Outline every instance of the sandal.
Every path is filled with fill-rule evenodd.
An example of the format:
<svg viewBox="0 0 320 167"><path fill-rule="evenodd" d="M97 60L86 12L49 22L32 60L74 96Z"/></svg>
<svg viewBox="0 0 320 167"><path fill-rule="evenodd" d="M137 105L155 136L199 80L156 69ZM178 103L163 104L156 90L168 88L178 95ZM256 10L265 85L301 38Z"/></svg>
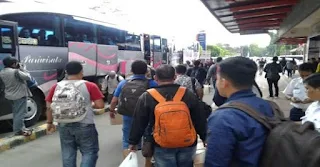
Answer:
<svg viewBox="0 0 320 167"><path fill-rule="evenodd" d="M15 136L22 136L20 135L27 137L32 135L33 130L28 130L30 129L26 130L22 130L16 133L15 132Z"/></svg>

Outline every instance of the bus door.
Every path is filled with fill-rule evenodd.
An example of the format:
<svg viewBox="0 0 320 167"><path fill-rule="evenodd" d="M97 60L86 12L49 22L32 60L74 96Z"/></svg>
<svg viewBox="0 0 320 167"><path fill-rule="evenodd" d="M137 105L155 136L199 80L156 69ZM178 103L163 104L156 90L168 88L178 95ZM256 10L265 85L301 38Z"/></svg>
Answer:
<svg viewBox="0 0 320 167"><path fill-rule="evenodd" d="M151 47L152 43L151 45L150 35L146 34L144 34L143 37L144 54L144 58L149 66L150 64L151 66L151 61L152 63L151 58L152 60L151 51Z"/></svg>
<svg viewBox="0 0 320 167"><path fill-rule="evenodd" d="M162 64L169 64L168 61L168 54L169 50L167 44L167 39L163 38L160 40L162 40L161 43L161 47L163 56L162 60Z"/></svg>
<svg viewBox="0 0 320 167"><path fill-rule="evenodd" d="M160 36L152 35L151 38L152 43L151 50L152 50L151 53L152 63L152 67L155 68L159 67L162 63L163 56L161 48L161 38Z"/></svg>
<svg viewBox="0 0 320 167"><path fill-rule="evenodd" d="M4 69L3 68L3 64L2 61L5 57L12 56L14 57L18 55L17 34L17 23L0 20L0 70ZM0 117L11 113L11 106L9 102L4 96L4 86L2 82L0 80L0 104L1 108L0 113Z"/></svg>

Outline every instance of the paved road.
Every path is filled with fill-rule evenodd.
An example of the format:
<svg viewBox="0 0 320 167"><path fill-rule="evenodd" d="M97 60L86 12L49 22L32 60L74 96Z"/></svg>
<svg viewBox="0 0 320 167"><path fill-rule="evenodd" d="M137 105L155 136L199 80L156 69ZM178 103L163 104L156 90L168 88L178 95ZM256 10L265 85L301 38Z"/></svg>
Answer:
<svg viewBox="0 0 320 167"><path fill-rule="evenodd" d="M60 167L61 164L59 138L58 133L54 133L56 134L46 136L36 140L7 151L3 153L0 153L0 167L22 167L20 166L29 167ZM121 126L114 126L110 125L108 114L104 114L96 117L95 119L99 134L100 146L99 158L97 166L100 167L116 167L120 164L122 160L121 139ZM259 76L258 75L257 80L258 84L262 87L264 95L267 96L267 84L263 77ZM280 90L283 90L285 86L289 81L285 77L281 79ZM276 102L281 103L281 107L288 108L288 103L280 98ZM211 96L207 95L204 100L208 103L211 103ZM78 164L80 159L80 153L78 159ZM140 166L142 166L142 162L140 162Z"/></svg>

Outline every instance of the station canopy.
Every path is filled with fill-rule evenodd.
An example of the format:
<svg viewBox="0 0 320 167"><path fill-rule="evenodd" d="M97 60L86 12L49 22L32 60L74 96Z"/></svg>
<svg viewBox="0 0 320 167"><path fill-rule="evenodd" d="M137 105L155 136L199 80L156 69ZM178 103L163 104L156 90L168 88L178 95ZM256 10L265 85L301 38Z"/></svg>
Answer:
<svg viewBox="0 0 320 167"><path fill-rule="evenodd" d="M299 22L295 24L296 19L291 16L293 12L299 3L305 0L201 0L202 2L208 9L229 32L234 33L239 33L242 35L251 34L255 34L268 33L269 30L278 30L279 37L278 42L281 42L289 44L293 44L306 43L308 34L294 35L286 35L290 30L296 26ZM307 17L306 15L304 18L301 18L300 22ZM304 15L303 9L300 14ZM310 4L308 8L313 8Z"/></svg>

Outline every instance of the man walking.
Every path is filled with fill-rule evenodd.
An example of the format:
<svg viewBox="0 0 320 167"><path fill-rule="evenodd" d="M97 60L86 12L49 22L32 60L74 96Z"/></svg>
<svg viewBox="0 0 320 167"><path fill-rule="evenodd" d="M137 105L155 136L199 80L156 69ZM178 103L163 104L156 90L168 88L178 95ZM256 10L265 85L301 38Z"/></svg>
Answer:
<svg viewBox="0 0 320 167"><path fill-rule="evenodd" d="M5 68L0 72L0 78L2 81L4 85L5 91L5 98L12 101L13 124L13 131L15 135L31 136L32 132L32 131L25 128L24 119L25 115L27 111L27 97L32 96L32 95L27 85L27 81L31 80L30 74L20 67L18 60L12 57L7 57L3 59L3 64Z"/></svg>
<svg viewBox="0 0 320 167"><path fill-rule="evenodd" d="M282 71L281 65L277 63L278 59L278 57L273 57L273 62L266 65L266 67L264 69L265 73L266 71L266 76L269 88L269 96L270 98L274 97L273 86L275 87L275 97L278 98L279 94L279 90L278 83L280 79L280 77L279 73L283 72Z"/></svg>
<svg viewBox="0 0 320 167"><path fill-rule="evenodd" d="M118 85L123 79L124 81L124 78L120 75L116 74L116 72L115 71L111 71L109 74L109 75L106 76L104 81L102 85L102 92L105 94L108 104L110 104L113 97L114 92Z"/></svg>
<svg viewBox="0 0 320 167"><path fill-rule="evenodd" d="M187 74L188 76L196 78L198 81L202 86L203 87L206 77L207 73L205 69L199 65L202 63L198 60L197 60L195 61L194 62L194 67L190 68L187 70Z"/></svg>
<svg viewBox="0 0 320 167"><path fill-rule="evenodd" d="M176 71L177 77L175 80L175 84L177 84L186 87L201 99L203 98L203 90L201 85L197 80L196 78L193 78L186 75L187 67L183 65L179 65L175 67Z"/></svg>
<svg viewBox="0 0 320 167"><path fill-rule="evenodd" d="M208 126L207 149L205 160L205 167L225 167L230 166L249 167L255 167L259 166L259 161L262 149L268 132L265 127L244 112L240 110L232 108L219 108L208 118ZM219 64L216 85L220 95L228 99L226 103L238 102L249 106L267 116L272 116L272 108L268 102L255 95L252 91L257 70L257 66L255 62L245 57L233 57L225 60Z"/></svg>
<svg viewBox="0 0 320 167"><path fill-rule="evenodd" d="M212 83L214 88L215 88L216 76L218 63L219 63L223 60L222 57L218 57L216 60L216 63L211 65L207 73L206 80L209 84L211 79L212 79Z"/></svg>
<svg viewBox="0 0 320 167"><path fill-rule="evenodd" d="M154 156L156 167L193 167L193 158L195 154L197 142L197 134L199 134L201 140L205 142L206 136L206 116L202 109L196 96L189 90L174 83L175 77L175 69L169 65L162 65L156 69L155 79L160 87L150 89L139 97L134 113L129 140L130 150L135 150L145 130L149 124L154 127L153 136L155 143Z"/></svg>
<svg viewBox="0 0 320 167"><path fill-rule="evenodd" d="M131 72L134 74L126 80L121 81L115 91L114 96L111 102L110 111L111 117L114 117L116 107L119 102L118 111L119 114L123 115L123 125L122 129L123 135L122 139L123 153L124 159L128 155L130 151L128 150L129 146L129 135L132 125L134 109L136 106L139 96L145 92L148 89L152 87L156 87L157 83L153 80L151 80L146 78L147 70L147 63L141 60L137 60L132 63L131 68ZM147 167L151 167L151 156L150 158L146 158L145 165ZM152 133L148 131L146 135L150 134ZM141 140L141 136L140 138L139 142Z"/></svg>
<svg viewBox="0 0 320 167"><path fill-rule="evenodd" d="M93 108L98 109L104 108L103 96L97 85L94 83L82 80L83 76L83 68L80 62L73 61L66 64L66 71L68 75L67 80L63 80L52 87L46 99L47 103L47 131L51 131L55 128L53 124L53 118L58 122L62 156L63 167L76 167L77 151L79 149L82 155L81 167L95 167L98 157L99 146L98 135L94 122Z"/></svg>

